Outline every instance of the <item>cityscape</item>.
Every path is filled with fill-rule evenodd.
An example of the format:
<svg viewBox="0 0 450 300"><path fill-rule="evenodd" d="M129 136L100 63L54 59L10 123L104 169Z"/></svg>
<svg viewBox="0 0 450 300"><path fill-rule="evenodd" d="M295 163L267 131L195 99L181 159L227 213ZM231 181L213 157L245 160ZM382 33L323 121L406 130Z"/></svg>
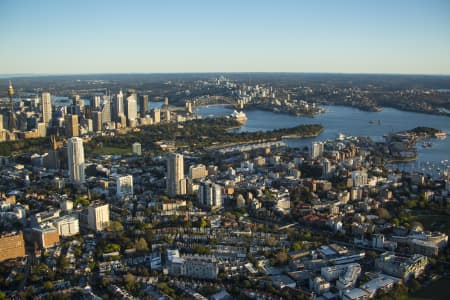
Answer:
<svg viewBox="0 0 450 300"><path fill-rule="evenodd" d="M448 299L450 292L450 162L450 30L450 6L446 1L412 2L406 12L403 1L393 4L381 0L377 5L350 0L339 7L332 1L324 1L324 7L305 2L239 4L234 0L227 4L175 1L171 4L137 1L130 7L112 0L111 7L101 1L66 3L5 0L0 6L0 37L13 36L8 47L1 47L0 78L0 299L301 299L334 300L393 299ZM336 53L321 59L322 44L303 46L286 34L315 23L311 31L319 36L324 28L313 21L320 17L334 33L333 24L349 31L340 38L365 44L367 36L354 26L360 23L364 30L386 30L385 34L371 37L392 50L392 56L384 54L371 61L372 51L340 56L342 47L352 52L352 45L335 44ZM411 49L409 55L398 54L403 48L386 37L398 31L406 44L430 38L430 49ZM25 27L31 44L38 39L66 46L37 45L33 50L25 51L15 38ZM263 47L269 33L274 35L265 55L266 70L253 60L260 57L246 39ZM159 46L171 34L181 42L179 49ZM118 23L107 29L98 18L118 15ZM52 22L34 26L35 17L53 16ZM226 52L211 31L230 43ZM290 42L292 49L284 51L277 41ZM349 17L342 24L336 11ZM114 40L121 53L107 46ZM397 23L397 17L411 27L405 28ZM254 36L241 37L251 28ZM233 56L238 46L243 56ZM306 35L305 40L316 41L316 37ZM419 16L430 23L415 22Z"/></svg>

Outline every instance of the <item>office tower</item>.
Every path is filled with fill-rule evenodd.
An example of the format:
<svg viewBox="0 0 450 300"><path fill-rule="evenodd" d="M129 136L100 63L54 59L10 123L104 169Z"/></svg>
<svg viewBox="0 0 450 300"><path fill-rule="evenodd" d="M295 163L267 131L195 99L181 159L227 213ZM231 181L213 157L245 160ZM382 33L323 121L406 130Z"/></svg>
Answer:
<svg viewBox="0 0 450 300"><path fill-rule="evenodd" d="M50 169L59 169L61 164L60 159L60 153L59 149L60 145L56 140L55 136L51 136L51 148L48 153L46 161L45 166Z"/></svg>
<svg viewBox="0 0 450 300"><path fill-rule="evenodd" d="M140 143L136 142L132 144L132 153L137 155L141 155L142 154L141 145Z"/></svg>
<svg viewBox="0 0 450 300"><path fill-rule="evenodd" d="M328 178L330 175L331 168L331 164L329 160L325 158L322 163L322 177L324 178Z"/></svg>
<svg viewBox="0 0 450 300"><path fill-rule="evenodd" d="M167 110L169 107L169 98L167 97L165 97L163 107L163 109Z"/></svg>
<svg viewBox="0 0 450 300"><path fill-rule="evenodd" d="M85 182L85 168L84 155L83 140L77 137L73 137L68 140L68 158L69 178L72 183L79 184Z"/></svg>
<svg viewBox="0 0 450 300"><path fill-rule="evenodd" d="M166 110L165 111L165 122L168 123L171 121L171 113L169 109L168 109Z"/></svg>
<svg viewBox="0 0 450 300"><path fill-rule="evenodd" d="M75 137L79 136L79 128L78 115L70 115L70 114L65 116L65 134L67 138Z"/></svg>
<svg viewBox="0 0 450 300"><path fill-rule="evenodd" d="M13 101L14 89L12 85L11 81L9 81L8 94L10 102L9 103L10 107L9 108L9 123L8 128L10 131L14 131L16 128L16 118L14 110L14 105Z"/></svg>
<svg viewBox="0 0 450 300"><path fill-rule="evenodd" d="M212 209L214 209L222 207L222 188L220 185L209 182L203 182L200 184L199 191L199 200L200 204L208 207Z"/></svg>
<svg viewBox="0 0 450 300"><path fill-rule="evenodd" d="M94 132L97 132L102 131L102 112L98 111L93 111L91 115L92 115L93 129Z"/></svg>
<svg viewBox="0 0 450 300"><path fill-rule="evenodd" d="M324 149L324 143L322 142L314 142L312 143L311 152L311 158L315 159L321 156L322 156Z"/></svg>
<svg viewBox="0 0 450 300"><path fill-rule="evenodd" d="M352 174L353 187L360 187L368 184L368 176L367 171L362 170L360 171L353 171Z"/></svg>
<svg viewBox="0 0 450 300"><path fill-rule="evenodd" d="M135 121L137 117L137 105L136 94L131 94L126 98L125 105L125 113L128 122L133 121Z"/></svg>
<svg viewBox="0 0 450 300"><path fill-rule="evenodd" d="M42 119L43 123L45 123L48 128L50 121L52 117L51 94L47 92L43 92L45 93L42 93L42 101L41 105L42 113Z"/></svg>
<svg viewBox="0 0 450 300"><path fill-rule="evenodd" d="M192 103L191 101L187 101L185 105L186 105L186 109L187 113L188 113L192 114L193 112Z"/></svg>
<svg viewBox="0 0 450 300"><path fill-rule="evenodd" d="M3 130L3 116L4 115L0 114L0 131Z"/></svg>
<svg viewBox="0 0 450 300"><path fill-rule="evenodd" d="M149 96L147 95L144 95L140 96L140 115L143 116L148 112L149 106Z"/></svg>
<svg viewBox="0 0 450 300"><path fill-rule="evenodd" d="M126 113L124 112L124 108L123 93L121 89L119 93L119 94L116 95L115 103L114 107L115 119L119 121L120 121L120 115Z"/></svg>
<svg viewBox="0 0 450 300"><path fill-rule="evenodd" d="M159 124L160 122L160 109L156 108L152 110L152 114L153 124Z"/></svg>
<svg viewBox="0 0 450 300"><path fill-rule="evenodd" d="M193 165L189 167L189 178L193 180L196 179L201 179L207 176L207 171L206 166L202 164L197 164L199 165Z"/></svg>
<svg viewBox="0 0 450 300"><path fill-rule="evenodd" d="M133 196L133 176L131 175L128 175L124 176L117 176L116 179L116 196L121 197L127 195Z"/></svg>
<svg viewBox="0 0 450 300"><path fill-rule="evenodd" d="M87 219L88 223L88 228L95 231L101 231L105 229L109 226L110 219L110 215L109 204L102 204L94 203L88 207Z"/></svg>
<svg viewBox="0 0 450 300"><path fill-rule="evenodd" d="M186 188L183 189L183 182L185 185L184 176L184 160L183 155L175 153L170 153L168 157L167 164L167 192L169 196L173 196L180 195L185 193Z"/></svg>
<svg viewBox="0 0 450 300"><path fill-rule="evenodd" d="M101 111L102 113L102 124L109 124L111 121L111 104L110 100L105 98L103 102Z"/></svg>
<svg viewBox="0 0 450 300"><path fill-rule="evenodd" d="M101 101L101 97L99 95L95 95L92 100L91 107L95 110L100 108Z"/></svg>

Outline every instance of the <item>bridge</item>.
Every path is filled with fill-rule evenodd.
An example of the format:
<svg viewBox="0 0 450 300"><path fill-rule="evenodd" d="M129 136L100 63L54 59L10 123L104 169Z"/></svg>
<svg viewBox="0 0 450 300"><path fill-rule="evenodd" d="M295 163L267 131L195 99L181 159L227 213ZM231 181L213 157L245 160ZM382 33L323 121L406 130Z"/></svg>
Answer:
<svg viewBox="0 0 450 300"><path fill-rule="evenodd" d="M194 99L190 101L193 110L200 107L204 106L215 105L229 105L234 107L234 108L242 110L244 107L244 102L240 99L235 99L231 97L225 96L216 96L204 95L206 96L201 96Z"/></svg>

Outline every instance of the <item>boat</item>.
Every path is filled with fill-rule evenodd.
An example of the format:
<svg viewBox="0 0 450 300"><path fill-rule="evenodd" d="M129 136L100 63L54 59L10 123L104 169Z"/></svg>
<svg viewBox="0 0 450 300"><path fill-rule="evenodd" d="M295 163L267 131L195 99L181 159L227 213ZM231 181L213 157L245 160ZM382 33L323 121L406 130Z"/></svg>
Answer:
<svg viewBox="0 0 450 300"><path fill-rule="evenodd" d="M439 131L441 132L438 132L434 134L436 138L441 139L445 139L447 136L447 132L443 131Z"/></svg>
<svg viewBox="0 0 450 300"><path fill-rule="evenodd" d="M432 143L430 142L423 142L422 145L423 148L431 148L432 147Z"/></svg>
<svg viewBox="0 0 450 300"><path fill-rule="evenodd" d="M230 115L231 117L232 118L236 120L240 123L245 123L248 119L246 115L243 111L237 112L239 111L234 110L232 114Z"/></svg>

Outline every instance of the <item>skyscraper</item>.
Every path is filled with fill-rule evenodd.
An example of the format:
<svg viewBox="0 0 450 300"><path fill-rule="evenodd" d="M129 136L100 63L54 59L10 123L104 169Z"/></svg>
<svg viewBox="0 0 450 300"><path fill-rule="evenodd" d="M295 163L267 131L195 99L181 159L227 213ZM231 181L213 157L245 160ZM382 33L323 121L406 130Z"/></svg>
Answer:
<svg viewBox="0 0 450 300"><path fill-rule="evenodd" d="M202 182L199 188L199 200L200 204L208 207L213 209L222 207L222 188L220 185L209 182Z"/></svg>
<svg viewBox="0 0 450 300"><path fill-rule="evenodd" d="M145 115L148 111L149 107L149 96L147 95L141 95L140 98L140 111L141 117Z"/></svg>
<svg viewBox="0 0 450 300"><path fill-rule="evenodd" d="M93 98L91 105L92 108L95 109L99 109L100 107L101 101L101 97L99 95L95 95Z"/></svg>
<svg viewBox="0 0 450 300"><path fill-rule="evenodd" d="M9 122L8 130L13 131L16 129L16 118L14 109L13 96L15 92L13 87L11 81L9 81L8 94L10 102Z"/></svg>
<svg viewBox="0 0 450 300"><path fill-rule="evenodd" d="M72 183L79 184L85 182L85 166L84 155L83 140L77 137L73 137L68 140L68 158L69 178Z"/></svg>
<svg viewBox="0 0 450 300"><path fill-rule="evenodd" d="M42 101L41 106L42 104L41 110L42 108L42 117L43 123L45 123L47 128L52 117L51 94L47 92L43 92L45 93L42 93Z"/></svg>
<svg viewBox="0 0 450 300"><path fill-rule="evenodd" d="M70 115L70 114L65 116L65 134L68 138L75 137L79 136L79 128L78 115Z"/></svg>
<svg viewBox="0 0 450 300"><path fill-rule="evenodd" d="M124 110L123 93L121 89L119 93L119 94L116 95L114 108L115 118L116 120L120 121L120 117L118 117L122 114L124 114Z"/></svg>
<svg viewBox="0 0 450 300"><path fill-rule="evenodd" d="M169 196L173 196L180 195L185 193L186 188L182 186L185 182L184 177L184 160L183 155L175 153L170 153L168 157L167 164L167 192Z"/></svg>
<svg viewBox="0 0 450 300"><path fill-rule="evenodd" d="M136 94L132 93L134 94L130 94L126 99L125 108L125 113L128 122L133 121L135 121L137 117L137 103Z"/></svg>
<svg viewBox="0 0 450 300"><path fill-rule="evenodd" d="M93 127L93 131L95 132L102 131L102 112L98 111L93 111L91 115L92 115Z"/></svg>
<svg viewBox="0 0 450 300"><path fill-rule="evenodd" d="M102 124L108 123L108 125L111 121L111 103L108 95L108 98L105 97L105 98L102 105L102 111L101 109L102 115Z"/></svg>
<svg viewBox="0 0 450 300"><path fill-rule="evenodd" d="M153 124L159 124L161 119L160 114L160 109L156 108L155 107L152 111L152 114Z"/></svg>

